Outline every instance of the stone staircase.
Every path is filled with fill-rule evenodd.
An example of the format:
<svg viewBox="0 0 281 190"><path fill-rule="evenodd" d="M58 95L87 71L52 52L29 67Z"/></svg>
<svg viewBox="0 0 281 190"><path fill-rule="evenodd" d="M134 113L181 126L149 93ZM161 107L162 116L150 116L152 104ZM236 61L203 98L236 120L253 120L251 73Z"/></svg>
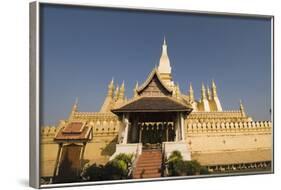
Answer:
<svg viewBox="0 0 281 190"><path fill-rule="evenodd" d="M143 150L137 161L136 166L134 169L133 173L133 177L134 179L147 178L156 178L161 177L162 156L161 150L162 149L154 149L150 150Z"/></svg>

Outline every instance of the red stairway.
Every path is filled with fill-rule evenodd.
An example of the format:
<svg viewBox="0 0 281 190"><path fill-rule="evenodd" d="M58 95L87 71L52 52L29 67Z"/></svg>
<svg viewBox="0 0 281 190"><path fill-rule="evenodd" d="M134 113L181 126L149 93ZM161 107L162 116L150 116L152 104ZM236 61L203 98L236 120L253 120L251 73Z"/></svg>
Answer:
<svg viewBox="0 0 281 190"><path fill-rule="evenodd" d="M133 177L134 179L145 178L156 178L161 177L161 173L162 159L161 149L156 149L152 150L143 150L137 161L136 166L134 169L133 173Z"/></svg>

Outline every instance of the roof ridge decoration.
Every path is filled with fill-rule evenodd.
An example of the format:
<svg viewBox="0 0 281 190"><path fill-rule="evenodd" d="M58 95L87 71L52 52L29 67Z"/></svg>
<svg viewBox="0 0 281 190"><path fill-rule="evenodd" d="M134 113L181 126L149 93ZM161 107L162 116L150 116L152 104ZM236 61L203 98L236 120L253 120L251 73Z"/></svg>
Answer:
<svg viewBox="0 0 281 190"><path fill-rule="evenodd" d="M173 90L168 87L162 80L158 71L157 68L154 68L150 73L148 77L144 83L137 89L136 90L138 94L145 89L145 88L152 80L155 75L156 75L156 76L160 83L168 92L172 94Z"/></svg>
<svg viewBox="0 0 281 190"><path fill-rule="evenodd" d="M179 111L190 112L193 110L191 105L185 104L181 102L176 100L172 97L166 96L160 96L156 97L150 96L142 96L137 98L117 108L110 110L115 114L119 113L128 112L156 112L154 111L161 112L165 112L170 111L177 112ZM167 104L165 105L169 107L167 109L163 108L162 104ZM158 103L154 104L153 105L152 101Z"/></svg>

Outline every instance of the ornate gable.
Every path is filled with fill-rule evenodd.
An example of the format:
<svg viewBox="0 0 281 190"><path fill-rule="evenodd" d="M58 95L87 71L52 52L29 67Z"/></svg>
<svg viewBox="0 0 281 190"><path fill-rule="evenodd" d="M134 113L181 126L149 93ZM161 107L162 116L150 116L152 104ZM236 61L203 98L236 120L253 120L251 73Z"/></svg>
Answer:
<svg viewBox="0 0 281 190"><path fill-rule="evenodd" d="M137 92L139 96L172 96L172 90L167 87L162 81L159 74L158 73L157 69L154 69L150 74L146 81L143 84L138 90L137 88Z"/></svg>

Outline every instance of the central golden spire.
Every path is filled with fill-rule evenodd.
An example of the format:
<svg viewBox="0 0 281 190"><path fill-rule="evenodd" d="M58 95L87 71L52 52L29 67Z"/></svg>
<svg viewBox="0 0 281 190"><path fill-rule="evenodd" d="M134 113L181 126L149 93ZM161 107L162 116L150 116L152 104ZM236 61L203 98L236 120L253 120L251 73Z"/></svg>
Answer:
<svg viewBox="0 0 281 190"><path fill-rule="evenodd" d="M174 85L173 81L172 80L171 69L169 57L168 58L167 44L165 36L164 37L162 48L162 53L159 62L158 69L157 69L159 74L160 74L161 79L170 87L173 87Z"/></svg>
<svg viewBox="0 0 281 190"><path fill-rule="evenodd" d="M170 61L168 55L167 49L167 45L165 37L164 38L162 48L162 53L160 59L158 68L158 72L161 74L163 73L167 74L171 74L171 70Z"/></svg>

